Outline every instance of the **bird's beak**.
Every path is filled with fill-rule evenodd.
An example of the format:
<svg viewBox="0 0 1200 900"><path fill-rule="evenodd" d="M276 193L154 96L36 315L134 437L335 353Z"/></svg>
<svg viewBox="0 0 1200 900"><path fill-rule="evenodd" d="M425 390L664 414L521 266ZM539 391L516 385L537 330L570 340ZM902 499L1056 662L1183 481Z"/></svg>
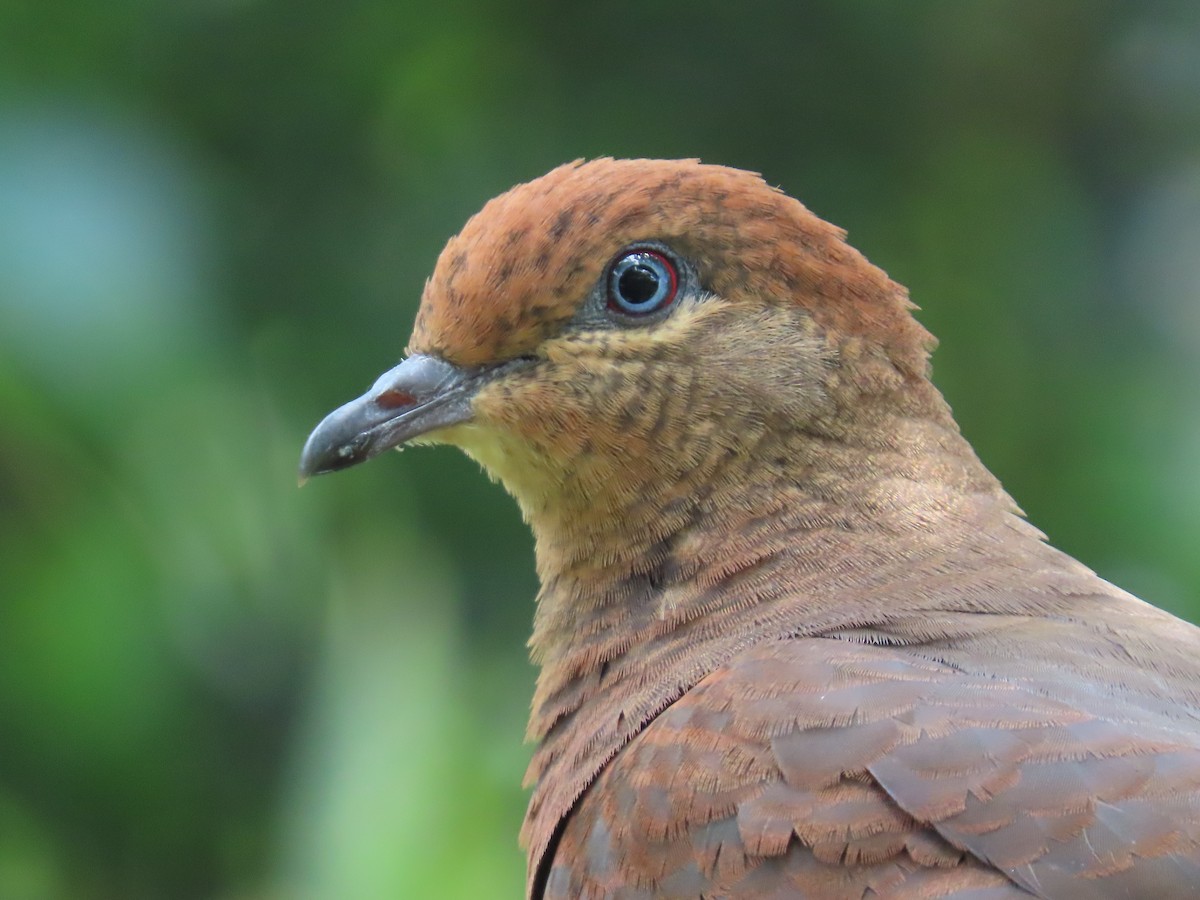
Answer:
<svg viewBox="0 0 1200 900"><path fill-rule="evenodd" d="M410 357L382 375L364 395L338 408L324 418L307 439L301 455L299 473L301 483L311 476L333 472L362 462L418 436L440 428L464 422L471 417L471 402L475 392L485 379L435 357L417 354Z"/></svg>

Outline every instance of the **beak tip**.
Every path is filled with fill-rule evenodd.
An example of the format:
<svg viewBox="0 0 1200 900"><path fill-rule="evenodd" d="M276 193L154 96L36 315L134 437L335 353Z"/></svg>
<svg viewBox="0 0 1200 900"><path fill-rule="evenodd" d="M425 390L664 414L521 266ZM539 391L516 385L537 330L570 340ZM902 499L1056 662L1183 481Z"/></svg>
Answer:
<svg viewBox="0 0 1200 900"><path fill-rule="evenodd" d="M315 475L320 474L322 461L319 457L323 454L315 453L313 437L316 433L315 431L306 442L302 450L297 471L297 479L298 487L302 487Z"/></svg>
<svg viewBox="0 0 1200 900"><path fill-rule="evenodd" d="M302 450L297 471L298 485L301 487L313 477L333 471L341 467L337 463L347 455L341 441L330 441L339 435L329 435L325 429L325 422L322 422L309 437Z"/></svg>
<svg viewBox="0 0 1200 900"><path fill-rule="evenodd" d="M298 467L298 481L301 486L313 477L327 474L351 467L377 454L381 448L377 447L367 434L355 434L348 440L335 421L334 427L327 427L327 422L322 422L310 436L302 450ZM336 413L328 417L327 421L336 417Z"/></svg>

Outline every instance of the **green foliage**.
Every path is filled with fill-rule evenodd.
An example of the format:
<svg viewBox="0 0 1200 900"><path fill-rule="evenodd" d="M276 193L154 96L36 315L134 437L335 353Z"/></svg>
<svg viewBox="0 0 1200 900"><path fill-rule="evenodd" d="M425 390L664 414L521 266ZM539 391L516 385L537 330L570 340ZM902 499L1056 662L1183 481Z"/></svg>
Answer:
<svg viewBox="0 0 1200 900"><path fill-rule="evenodd" d="M422 286L441 245L486 198L569 158L603 155L693 156L755 169L851 232L853 242L908 286L942 343L934 371L980 453L1054 542L1151 601L1200 618L1200 296L1199 8L1193 3L946 3L590 4L231 1L0 4L0 898L256 898L513 897L521 895L522 731L534 674L523 656L535 588L530 540L509 499L457 453L416 451L295 490L295 460L308 429L327 409L357 394L400 355Z"/></svg>

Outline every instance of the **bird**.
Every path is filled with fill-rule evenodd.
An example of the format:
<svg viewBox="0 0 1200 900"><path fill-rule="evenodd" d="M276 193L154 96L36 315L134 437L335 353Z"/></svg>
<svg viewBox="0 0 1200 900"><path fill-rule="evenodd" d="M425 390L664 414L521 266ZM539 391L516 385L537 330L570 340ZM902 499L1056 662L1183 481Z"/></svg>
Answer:
<svg viewBox="0 0 1200 900"><path fill-rule="evenodd" d="M974 453L929 373L934 339L918 321L906 290L847 243L846 234L755 173L693 160L597 159L568 163L492 199L447 243L425 285L404 360L315 427L301 453L301 477L340 470L406 444L455 444L508 489L534 534L539 582L529 650L539 670L529 721L531 795L520 838L528 857L528 900L947 898L1179 898L1200 896L1200 630L1112 585L1048 542Z"/></svg>

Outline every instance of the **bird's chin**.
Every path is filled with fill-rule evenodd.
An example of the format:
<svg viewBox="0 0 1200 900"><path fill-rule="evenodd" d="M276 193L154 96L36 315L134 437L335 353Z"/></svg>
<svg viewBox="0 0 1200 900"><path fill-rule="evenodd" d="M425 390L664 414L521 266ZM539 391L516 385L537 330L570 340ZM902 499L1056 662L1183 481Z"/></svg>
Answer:
<svg viewBox="0 0 1200 900"><path fill-rule="evenodd" d="M455 445L485 470L491 479L502 484L518 503L526 514L544 503L548 487L561 480L553 475L547 460L538 454L527 441L503 430L472 422L437 430L421 438L428 443L442 443Z"/></svg>

